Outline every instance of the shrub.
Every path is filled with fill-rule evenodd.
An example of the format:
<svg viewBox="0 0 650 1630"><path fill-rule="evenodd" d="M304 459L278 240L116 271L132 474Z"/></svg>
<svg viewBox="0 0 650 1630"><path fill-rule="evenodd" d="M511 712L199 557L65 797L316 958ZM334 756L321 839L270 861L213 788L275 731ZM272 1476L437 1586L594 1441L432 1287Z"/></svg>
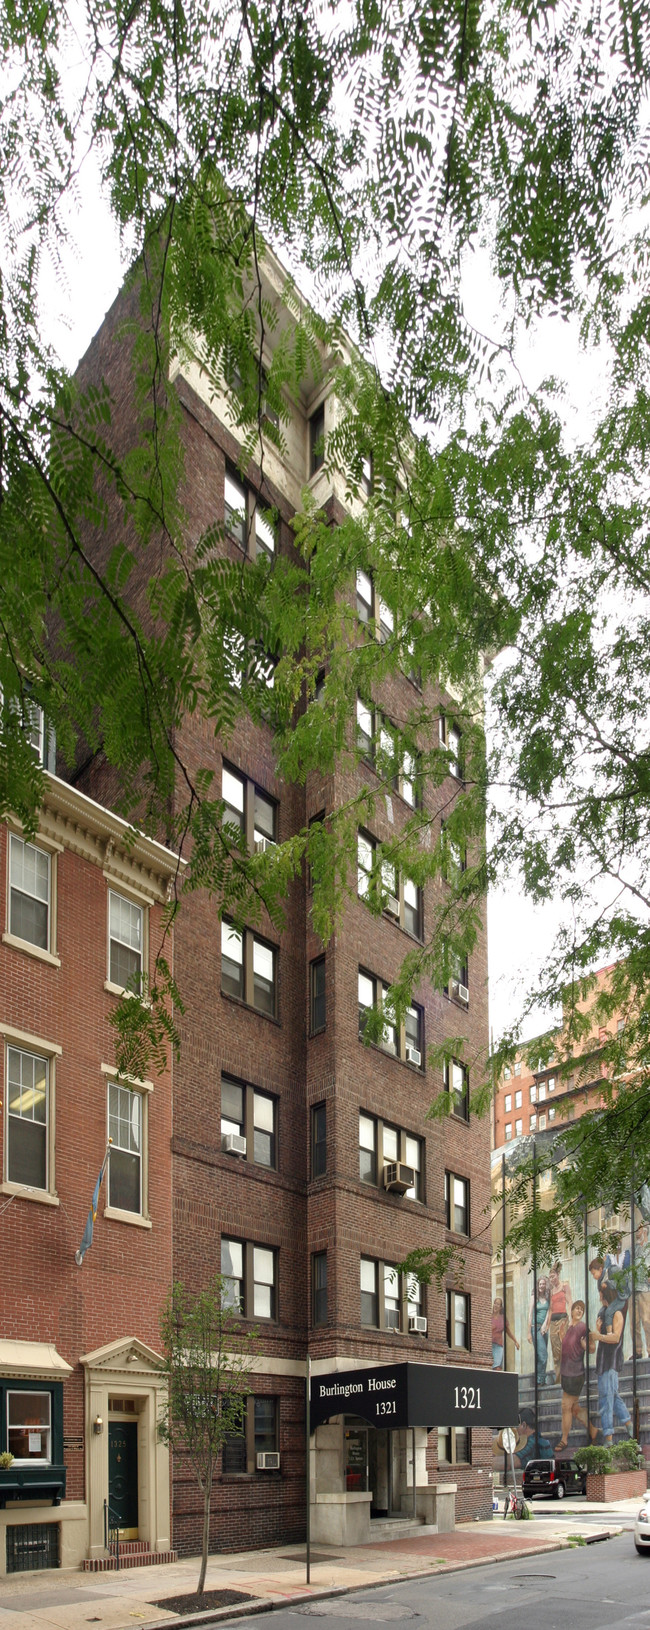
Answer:
<svg viewBox="0 0 650 1630"><path fill-rule="evenodd" d="M0 1469L9 1469L13 1463L14 1457L12 1453L8 1451L0 1452Z"/></svg>
<svg viewBox="0 0 650 1630"><path fill-rule="evenodd" d="M590 1445L579 1449L575 1453L574 1458L577 1464L589 1474L605 1474L614 1470L611 1447Z"/></svg>
<svg viewBox="0 0 650 1630"><path fill-rule="evenodd" d="M614 1465L614 1469L619 1471L643 1469L645 1465L645 1459L642 1449L636 1440L632 1438L617 1443L610 1451Z"/></svg>

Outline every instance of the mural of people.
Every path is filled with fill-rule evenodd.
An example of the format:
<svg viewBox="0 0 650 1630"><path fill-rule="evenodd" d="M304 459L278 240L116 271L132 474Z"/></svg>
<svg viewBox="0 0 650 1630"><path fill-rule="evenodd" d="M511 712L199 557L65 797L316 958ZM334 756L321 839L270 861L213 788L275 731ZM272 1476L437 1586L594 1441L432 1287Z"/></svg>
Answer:
<svg viewBox="0 0 650 1630"><path fill-rule="evenodd" d="M491 1326L492 1356L492 1369L502 1369L504 1365L504 1332L514 1343L516 1350L520 1351L520 1345L511 1329L504 1311L503 1299L495 1298L492 1305Z"/></svg>
<svg viewBox="0 0 650 1630"><path fill-rule="evenodd" d="M614 1285L604 1281L600 1286L601 1310L597 1320L595 1331L590 1333L590 1352L597 1349L596 1366L600 1417L604 1443L610 1446L613 1442L614 1421L630 1429L627 1435L631 1435L631 1417L619 1392L618 1378L623 1362L623 1339L627 1302L618 1296Z"/></svg>
<svg viewBox="0 0 650 1630"><path fill-rule="evenodd" d="M643 1357L642 1331L645 1338L646 1356L650 1357L650 1273L645 1257L648 1240L648 1227L645 1222L636 1229L636 1272L637 1278L635 1299L636 1305L636 1346L639 1357Z"/></svg>
<svg viewBox="0 0 650 1630"><path fill-rule="evenodd" d="M623 1247L622 1237L618 1236L617 1249L609 1252L605 1255L604 1270L604 1279L615 1286L619 1298L626 1301L630 1298L631 1290L631 1252L629 1247Z"/></svg>
<svg viewBox="0 0 650 1630"><path fill-rule="evenodd" d="M589 1422L586 1409L579 1402L585 1380L585 1357L588 1335L585 1320L585 1303L577 1299L571 1306L570 1319L561 1343L562 1427L561 1441L555 1445L555 1453L565 1451L573 1421L580 1422L588 1431L593 1443L599 1432L593 1422Z"/></svg>
<svg viewBox="0 0 650 1630"><path fill-rule="evenodd" d="M535 1304L534 1294L530 1298L528 1321L528 1339L535 1349L538 1386L546 1385L546 1375L548 1352L548 1333L551 1317L549 1294L550 1288L548 1276L541 1276L537 1282L537 1300Z"/></svg>
<svg viewBox="0 0 650 1630"><path fill-rule="evenodd" d="M569 1326L569 1309L571 1305L571 1288L567 1280L563 1280L561 1263L557 1261L549 1274L550 1300L550 1318L549 1333L552 1353L555 1369L555 1381L560 1383L562 1360L562 1343Z"/></svg>
<svg viewBox="0 0 650 1630"><path fill-rule="evenodd" d="M550 1457L554 1454L550 1440L544 1436L535 1432L535 1415L532 1409L525 1408L520 1410L518 1432L518 1439L515 1459L521 1469L525 1468L529 1461L540 1458Z"/></svg>

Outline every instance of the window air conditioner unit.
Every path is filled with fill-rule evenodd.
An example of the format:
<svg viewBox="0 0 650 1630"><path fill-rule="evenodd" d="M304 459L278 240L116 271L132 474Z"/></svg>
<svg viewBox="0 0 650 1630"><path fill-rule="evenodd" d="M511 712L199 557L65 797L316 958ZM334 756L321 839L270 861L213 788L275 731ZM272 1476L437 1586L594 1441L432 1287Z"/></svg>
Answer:
<svg viewBox="0 0 650 1630"><path fill-rule="evenodd" d="M268 849L275 846L274 840L264 834L262 837L256 837L254 845L255 849L255 853L264 853Z"/></svg>
<svg viewBox="0 0 650 1630"><path fill-rule="evenodd" d="M420 1315L415 1315L409 1314L409 1332L423 1334L427 1334L427 1318Z"/></svg>
<svg viewBox="0 0 650 1630"><path fill-rule="evenodd" d="M398 1310L392 1309L385 1309L385 1325L386 1329L399 1331L400 1327L400 1315Z"/></svg>
<svg viewBox="0 0 650 1630"><path fill-rule="evenodd" d="M406 1060L420 1068L421 1065L421 1052L414 1046L410 1044L406 1044Z"/></svg>
<svg viewBox="0 0 650 1630"><path fill-rule="evenodd" d="M399 917L399 901L396 895L389 894L386 899L385 905L385 909L392 915Z"/></svg>
<svg viewBox="0 0 650 1630"><path fill-rule="evenodd" d="M415 1174L414 1169L404 1163L398 1162L384 1164L383 1178L385 1190L404 1195L415 1183Z"/></svg>
<svg viewBox="0 0 650 1630"><path fill-rule="evenodd" d="M280 1466L280 1456L279 1452L261 1452L257 1454L257 1470L279 1470Z"/></svg>
<svg viewBox="0 0 650 1630"><path fill-rule="evenodd" d="M466 1005L469 1003L469 991L468 987L459 981L453 979L452 984L452 989L453 995Z"/></svg>
<svg viewBox="0 0 650 1630"><path fill-rule="evenodd" d="M223 1151L232 1154L245 1157L247 1152L246 1138L240 1135L230 1133L224 1135L222 1141Z"/></svg>

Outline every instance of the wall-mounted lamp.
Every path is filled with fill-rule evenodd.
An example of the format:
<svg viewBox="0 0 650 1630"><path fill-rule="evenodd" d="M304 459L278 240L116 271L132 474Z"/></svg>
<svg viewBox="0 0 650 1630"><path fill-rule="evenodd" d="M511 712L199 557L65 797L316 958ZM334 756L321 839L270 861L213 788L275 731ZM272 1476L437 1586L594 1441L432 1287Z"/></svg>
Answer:
<svg viewBox="0 0 650 1630"><path fill-rule="evenodd" d="M95 1435L99 1435L102 1433L104 1424L101 1415L97 1415L93 1422L93 1430Z"/></svg>

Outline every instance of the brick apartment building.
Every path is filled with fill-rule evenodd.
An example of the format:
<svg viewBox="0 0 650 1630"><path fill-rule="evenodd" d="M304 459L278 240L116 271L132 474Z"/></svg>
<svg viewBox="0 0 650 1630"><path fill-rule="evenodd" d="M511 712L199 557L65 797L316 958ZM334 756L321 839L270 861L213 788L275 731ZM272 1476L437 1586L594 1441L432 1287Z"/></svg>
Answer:
<svg viewBox="0 0 650 1630"><path fill-rule="evenodd" d="M14 1454L13 1465L0 1471L0 1574L36 1566L73 1566L104 1553L104 1503L117 1468L116 1455L127 1456L133 1488L120 1512L125 1529L136 1525L143 1544L164 1555L170 1548L169 1454L156 1435L158 1311L171 1275L171 1073L145 1081L115 1081L115 1033L109 1021L119 993L135 969L147 971L149 950L157 944L167 889L176 867L174 855L146 837L127 844L125 822L50 773L36 836L27 842L18 822L0 826L0 947L1 1123L0 1450ZM91 1247L80 1269L75 1260L109 1135L113 1140ZM54 753L38 709L33 719L35 751Z"/></svg>
<svg viewBox="0 0 650 1630"><path fill-rule="evenodd" d="M364 898L374 844L400 830L415 802L414 781L404 772L369 833L359 834L359 894L348 901L333 940L324 949L312 929L307 877L291 885L282 934L266 920L241 934L220 921L218 903L197 892L183 903L174 930L174 966L185 1007L173 1077L173 1128L164 1085L150 1098L150 1170L156 1196L167 1181L170 1148L173 1219L151 1193L151 1230L106 1219L81 1273L72 1260L102 1150L101 1127L93 1121L92 1148L72 1160L59 1122L57 1183L74 1220L63 1254L59 1240L50 1246L57 1272L35 1277L29 1339L52 1342L76 1371L62 1385L81 1442L83 1397L88 1441L84 1484L81 1448L72 1487L79 1502L92 1498L92 1539L107 1477L105 1441L91 1432L95 1414L126 1419L141 1394L124 1367L97 1404L78 1359L125 1335L156 1351L158 1311L171 1274L197 1290L220 1268L245 1321L258 1326L259 1338L244 1433L227 1444L213 1494L212 1550L297 1541L305 1529L305 1378L308 1352L315 1375L395 1361L490 1366L490 1242L484 1226L489 1193L489 1124L469 1116L467 1068L459 1060L447 1079L427 1061L427 1048L450 1035L463 1035L471 1058L487 1043L487 958L485 925L460 979L443 992L423 982L400 1032L389 1027L382 1047L362 1043L363 1014L396 975L409 945L427 933L436 882L423 891L398 875L381 920L369 913ZM284 460L270 442L242 484L239 441L225 399L213 395L197 360L174 366L188 478L183 496L190 542L225 518L229 558L292 550L290 521L306 484L334 521L346 494L312 455L316 438L334 422L335 406L327 382L293 401ZM491 1513L489 1429L381 1430L343 1413L314 1432L311 1455L312 1532L322 1535L335 1505L344 1541L347 1503L362 1502L367 1533L373 1518L411 1515L413 1489L456 1488L456 1518L466 1520ZM357 728L368 750L357 764L299 786L278 780L271 728L240 719L226 742L196 713L183 727L180 746L187 762L212 768L231 821L242 824L252 845L281 841L339 804L360 783L376 784L372 739L377 717L360 703ZM133 383L123 321L138 310L123 290L79 367L80 384L106 379L114 402L115 452L121 456L134 436ZM411 1248L454 1240L463 1251L464 1275L441 1290L403 1283L392 1268ZM175 1549L187 1555L200 1549L201 1513L197 1484L180 1456L173 1466L172 1533ZM35 988L33 1018L10 1016L20 1030L45 1034L74 1059L79 1030L78 1001L70 989L72 1017L43 1017ZM95 1075L111 1057L106 1023L112 996L99 972L92 1032ZM384 717L398 717L416 693L405 674L386 683L379 698ZM381 609L370 575L358 574L359 618L380 634ZM160 883L140 887L153 919L173 856L150 844L149 875L160 857ZM83 788L110 808L114 789L107 767L96 760ZM98 948L107 882L99 865L95 922L84 919L84 943ZM83 1071L76 1062L76 1108L93 1100L87 1022ZM151 1486L137 1511L138 1529L164 1550L169 1539L151 1525ZM265 297L281 307L283 274L267 257ZM443 1121L426 1119L431 1101L448 1087L454 1112ZM461 783L451 774L443 787L425 795L435 815ZM76 939L74 966L91 1003L90 961ZM37 1261L51 1212L39 1209L32 1250ZM16 1303L8 1334L25 1337L25 1313ZM34 961L34 979L53 982L51 966ZM259 510L260 502L280 516L275 535ZM445 695L426 690L444 720ZM143 1266L150 1275L146 1302L138 1291ZM20 1198L21 1225L37 1209ZM62 877L78 861L65 849ZM12 949L23 974L30 959Z"/></svg>

